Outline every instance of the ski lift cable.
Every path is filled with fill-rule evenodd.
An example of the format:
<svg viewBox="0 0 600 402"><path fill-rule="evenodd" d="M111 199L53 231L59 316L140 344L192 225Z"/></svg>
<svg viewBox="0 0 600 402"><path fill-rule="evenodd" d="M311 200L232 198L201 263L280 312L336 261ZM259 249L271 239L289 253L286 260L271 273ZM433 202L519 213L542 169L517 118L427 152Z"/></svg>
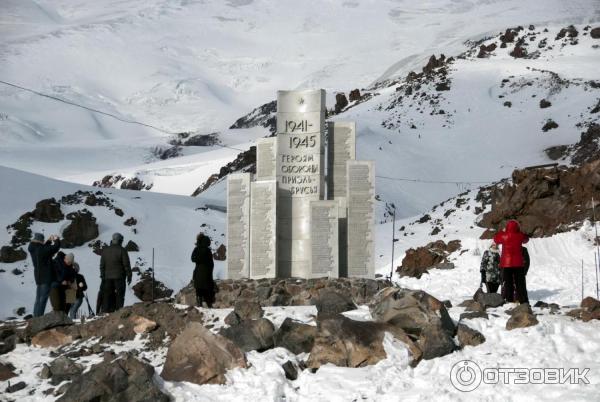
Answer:
<svg viewBox="0 0 600 402"><path fill-rule="evenodd" d="M465 181L467 180L459 181L448 181L426 180L421 179L403 178L392 177L386 176L376 175L376 178L386 179L387 180L400 181L420 183L437 184L451 184L462 185L485 184L489 184L493 181Z"/></svg>
<svg viewBox="0 0 600 402"><path fill-rule="evenodd" d="M36 90L12 83L0 80L0 83L20 90L32 93L38 96L47 98L59 102L83 109L115 119L124 123L140 125L168 135L178 135L179 133L169 131L150 124L134 120L126 119L111 113L100 110L65 99L44 93ZM247 150L220 144L213 144L218 147L244 152Z"/></svg>

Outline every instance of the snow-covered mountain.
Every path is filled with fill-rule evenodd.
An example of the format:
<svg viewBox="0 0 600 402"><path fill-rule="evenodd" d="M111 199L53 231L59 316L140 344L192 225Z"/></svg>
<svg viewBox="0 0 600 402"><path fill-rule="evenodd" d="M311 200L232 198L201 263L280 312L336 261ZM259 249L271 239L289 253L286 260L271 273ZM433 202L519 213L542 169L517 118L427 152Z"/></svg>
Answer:
<svg viewBox="0 0 600 402"><path fill-rule="evenodd" d="M556 161L567 165L597 158L600 142L594 123L600 123L600 4L595 0L385 1L147 0L96 1L3 0L0 9L0 247L14 243L15 223L43 199L56 198L65 217L51 224L32 219L28 229L49 234L60 232L69 223L68 214L86 209L97 219L99 236L73 249L94 296L99 286L98 258L91 247L96 240L107 242L116 230L140 247L130 255L142 272L150 266L154 248L156 277L176 292L191 280L192 265L189 259L196 233L203 231L213 237L213 249L225 242L225 179L214 180L196 197L189 196L242 153L235 168L253 163L247 151L256 139L271 134L267 122L274 112L272 102L278 89L326 88L331 120L354 120L357 124L357 158L376 161L377 184L376 273L387 276L401 264L407 251L435 241L460 240L461 247L449 257L455 269L434 269L420 278L392 276L400 286L424 290L453 304L449 315L457 321L464 308L455 306L471 296L479 283L478 262L488 243L479 224L491 207L489 199L482 202L480 188L504 179L499 188L509 184L514 169ZM537 387L529 385L518 395L531 400L555 398L590 400L598 393L597 322L581 323L537 309L540 325L505 335L503 307L491 311L490 320L469 321L487 338L487 343L408 368L403 347L386 340L387 360L359 370L325 366L315 373L304 370L296 382L288 382L280 369L284 359L297 359L278 349L247 354L253 368L232 370L226 386L198 386L187 383L159 383L179 400L283 399L289 400L470 399L451 390L446 382L452 364L464 357L495 367L591 367L594 375L589 389L559 388L542 398ZM529 248L533 264L528 280L531 301L555 302L566 311L579 304L582 296L596 296L593 256L595 232L588 215L582 212L562 233L532 239ZM0 319L16 315L19 307L30 313L35 289L30 261L0 263ZM49 353L20 344L10 357L32 388L43 383L36 375ZM286 315L314 325L313 309L271 308L278 326ZM510 387L490 387L476 395L481 399L518 399ZM80 191L111 201L108 205L88 205ZM363 305L348 315L359 320L373 319ZM165 350L149 357L157 369L164 364ZM230 312L201 310L209 322ZM42 398L41 390L16 395L22 400ZM388 203L397 205L394 234ZM225 263L217 260L216 276L223 279ZM585 200L571 209L588 211L592 204ZM126 304L138 300L128 287ZM114 188L139 185L143 191ZM137 221L132 227L124 224L131 216ZM116 348L138 348L137 342Z"/></svg>

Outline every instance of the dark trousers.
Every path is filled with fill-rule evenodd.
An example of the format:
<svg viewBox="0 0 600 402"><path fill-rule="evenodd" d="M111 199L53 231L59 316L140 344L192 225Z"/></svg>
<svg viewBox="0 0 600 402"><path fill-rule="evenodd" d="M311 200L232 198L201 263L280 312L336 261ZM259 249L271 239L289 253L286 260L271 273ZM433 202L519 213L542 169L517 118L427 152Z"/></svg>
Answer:
<svg viewBox="0 0 600 402"><path fill-rule="evenodd" d="M64 311L65 301L65 297L63 288L59 285L55 285L57 286L52 287L50 291L50 299L53 311Z"/></svg>
<svg viewBox="0 0 600 402"><path fill-rule="evenodd" d="M496 293L500 285L499 283L490 282L486 282L485 285L486 285L487 293Z"/></svg>
<svg viewBox="0 0 600 402"><path fill-rule="evenodd" d="M204 289L196 288L196 295L197 305L198 307L202 307L202 302L206 303L208 308L212 308L215 296L214 294L214 290L210 289Z"/></svg>
<svg viewBox="0 0 600 402"><path fill-rule="evenodd" d="M36 289L36 293L34 305L33 310L33 316L38 317L44 315L45 310L50 293L50 284L39 284Z"/></svg>
<svg viewBox="0 0 600 402"><path fill-rule="evenodd" d="M520 303L529 303L526 285L525 272L524 268L503 268L504 293L504 297L507 302L511 302L515 301L515 296L517 301Z"/></svg>
<svg viewBox="0 0 600 402"><path fill-rule="evenodd" d="M124 306L124 302L126 286L125 278L118 278L116 279L104 279L102 287L103 288L102 305L102 313L110 313L116 311Z"/></svg>

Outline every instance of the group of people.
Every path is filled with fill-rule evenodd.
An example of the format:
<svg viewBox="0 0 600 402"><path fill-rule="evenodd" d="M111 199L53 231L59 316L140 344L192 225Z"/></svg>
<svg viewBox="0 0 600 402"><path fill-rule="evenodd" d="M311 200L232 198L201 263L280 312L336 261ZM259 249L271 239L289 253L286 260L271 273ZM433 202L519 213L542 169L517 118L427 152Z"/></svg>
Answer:
<svg viewBox="0 0 600 402"><path fill-rule="evenodd" d="M80 269L79 265L75 260L74 254L70 253L66 254L60 250L60 239L56 235L50 236L46 242L42 233L35 233L28 248L33 264L35 281L37 286L33 314L36 317L44 314L48 299L50 299L53 311L64 311L72 318L76 318L79 309L83 302L84 293L87 289L87 284L83 275L79 273Z"/></svg>
<svg viewBox="0 0 600 402"><path fill-rule="evenodd" d="M488 293L496 293L500 287L501 293L506 302L529 303L526 281L526 276L528 272L530 263L530 259L528 251L524 244L528 242L529 237L520 230L519 222L510 219L507 224L505 229L496 234L489 249L485 251L482 257L480 268L481 278L481 285L485 284ZM498 246L502 246L501 252Z"/></svg>
<svg viewBox="0 0 600 402"><path fill-rule="evenodd" d="M66 313L73 319L77 318L78 312L85 297L85 293L88 288L85 278L80 272L80 268L73 253L66 253L60 250L61 244L59 237L53 234L46 241L43 234L35 233L29 245L28 250L34 266L34 275L36 286L36 293L33 311L33 316L38 317L44 315L49 298L53 311L62 311ZM132 273L128 253L122 245L124 236L116 232L112 238L111 244L102 250L100 265L101 286L98 295L96 313L112 312L123 307L125 295L125 280L130 285L132 278Z"/></svg>

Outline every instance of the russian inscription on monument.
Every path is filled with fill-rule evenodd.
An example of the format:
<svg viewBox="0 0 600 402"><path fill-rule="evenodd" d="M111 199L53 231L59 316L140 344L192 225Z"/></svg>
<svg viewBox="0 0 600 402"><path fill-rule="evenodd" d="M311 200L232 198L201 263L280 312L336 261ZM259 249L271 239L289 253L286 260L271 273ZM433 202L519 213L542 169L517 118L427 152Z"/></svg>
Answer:
<svg viewBox="0 0 600 402"><path fill-rule="evenodd" d="M279 91L277 102L277 136L258 140L255 182L248 178L241 184L238 175L230 175L228 189L228 274L230 278L246 277L258 278L271 277L288 277L355 276L374 277L373 256L374 181L372 164L367 163L368 171L364 171L364 163L355 162L355 124L351 122L328 122L328 148L325 152L325 90L305 91ZM367 177L363 184L350 181ZM351 250L354 246L363 248L358 251ZM329 162L325 167L325 153ZM369 233L355 232L365 230Z"/></svg>
<svg viewBox="0 0 600 402"><path fill-rule="evenodd" d="M251 177L250 173L237 173L229 175L228 179L227 194L227 255L228 274L229 278L234 279L244 278L249 276L250 252L250 195Z"/></svg>
<svg viewBox="0 0 600 402"><path fill-rule="evenodd" d="M277 260L276 255L276 216L277 184L275 180L257 181L251 183L251 195L250 220L251 224L250 237L250 277L257 279L275 277Z"/></svg>

